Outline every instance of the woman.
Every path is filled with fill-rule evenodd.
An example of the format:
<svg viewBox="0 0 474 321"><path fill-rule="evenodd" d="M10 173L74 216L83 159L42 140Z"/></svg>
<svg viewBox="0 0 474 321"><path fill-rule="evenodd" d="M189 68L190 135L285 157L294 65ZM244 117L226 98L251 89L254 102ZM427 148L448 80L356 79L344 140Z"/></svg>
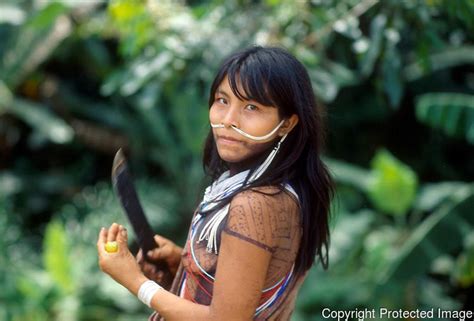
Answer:
<svg viewBox="0 0 474 321"><path fill-rule="evenodd" d="M156 271L152 265L144 262L139 252L138 263L127 248L127 231L115 223L107 230L102 228L98 239L99 262L100 268L155 310L150 320L289 320L294 307L297 293L316 256L326 269L328 262L327 254L329 239L328 219L330 202L334 193L334 186L328 171L320 159L324 137L321 110L317 108L309 77L303 65L285 50L278 48L252 47L229 56L223 63L210 89L209 106L210 131L205 144L203 162L205 171L214 181L206 190L203 199L194 213L186 244L183 249L161 236L154 238L160 247L146 254L152 259L165 261L176 276L169 292L159 286L161 271ZM118 251L114 253L105 252L106 242L118 242Z"/></svg>

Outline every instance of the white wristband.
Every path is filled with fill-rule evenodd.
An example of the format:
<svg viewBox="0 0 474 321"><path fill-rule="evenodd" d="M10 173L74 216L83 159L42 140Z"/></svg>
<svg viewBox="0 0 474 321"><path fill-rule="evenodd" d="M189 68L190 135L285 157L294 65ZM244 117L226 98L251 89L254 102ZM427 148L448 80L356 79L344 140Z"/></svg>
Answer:
<svg viewBox="0 0 474 321"><path fill-rule="evenodd" d="M151 307L151 301L153 297L159 290L163 288L155 282L151 280L148 280L143 283L142 284L139 289L137 295L139 300L141 301L149 307Z"/></svg>

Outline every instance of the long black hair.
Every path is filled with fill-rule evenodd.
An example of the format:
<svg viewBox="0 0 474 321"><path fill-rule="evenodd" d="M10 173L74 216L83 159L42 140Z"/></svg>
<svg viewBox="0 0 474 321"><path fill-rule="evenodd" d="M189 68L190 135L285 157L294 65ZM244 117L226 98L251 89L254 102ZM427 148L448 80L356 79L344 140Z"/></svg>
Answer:
<svg viewBox="0 0 474 321"><path fill-rule="evenodd" d="M270 166L260 178L250 184L244 184L244 188L229 196L229 200L238 192L252 187L273 185L281 188L281 182L290 182L300 198L301 219L303 231L299 250L296 261L296 273L303 274L312 266L316 258L319 258L324 268L328 268L329 227L330 205L335 189L333 181L327 168L320 158L325 138L325 131L323 121L325 114L316 101L309 76L304 66L293 56L283 48L254 46L230 55L222 63L210 89L209 108L213 105L216 89L227 76L233 92L239 99L254 100L264 105L277 107L280 118L287 118L294 114L298 115L299 121L281 145L280 149ZM211 129L204 144L203 165L205 173L214 181L229 167L219 156ZM249 177L271 151L272 147L258 158L250 171Z"/></svg>

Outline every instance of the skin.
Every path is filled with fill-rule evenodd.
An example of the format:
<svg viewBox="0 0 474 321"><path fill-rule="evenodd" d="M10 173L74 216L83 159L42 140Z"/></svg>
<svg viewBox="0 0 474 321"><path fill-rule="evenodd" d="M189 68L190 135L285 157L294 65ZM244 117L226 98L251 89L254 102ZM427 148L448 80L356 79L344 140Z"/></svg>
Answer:
<svg viewBox="0 0 474 321"><path fill-rule="evenodd" d="M153 309L159 312L167 321L196 320L210 321L217 320L237 321L252 320L263 288L272 254L263 248L223 231L221 237L221 243L215 278L213 298L210 306L201 305L181 298L164 289L158 291L154 296L151 303ZM277 139L294 128L298 121L297 115L292 115L267 142L255 142L237 133L230 127L232 124L252 135L258 136L268 134L280 121L277 108L270 106L264 106L256 102L238 99L232 92L226 77L217 90L214 102L210 109L209 116L212 123L225 124L224 128L212 129L220 157L230 165L231 174L236 173L250 165L252 160L268 148ZM98 237L97 246L100 269L137 296L140 285L150 278L159 282L159 272L143 261L143 253L140 253L137 259L129 252L127 231L120 224L114 223L107 229L102 228ZM261 214L272 210L260 193L250 191L236 195L230 203L229 215L256 216L254 205L258 203ZM169 240L157 235L154 240L162 247L147 255L157 260L165 260L174 272L179 264L182 249ZM115 253L106 253L105 248L106 241L117 241L119 250ZM227 142L219 137L225 135L235 139L239 142Z"/></svg>
<svg viewBox="0 0 474 321"><path fill-rule="evenodd" d="M154 280L159 283L162 281L163 275L163 271L158 270L155 263L163 261L167 264L170 271L173 276L175 275L179 266L183 249L170 240L160 235L155 235L154 238L157 247L147 253L148 260L145 260L142 250L140 249L136 256L137 262L145 275L150 279Z"/></svg>
<svg viewBox="0 0 474 321"><path fill-rule="evenodd" d="M245 169L252 164L253 160L273 145L276 139L280 139L282 136L291 131L298 122L298 116L294 114L286 120L276 133L266 141L258 142L250 139L240 134L230 127L233 125L247 133L254 136L262 136L267 134L273 130L282 120L278 114L278 109L274 106L266 106L255 101L251 100L241 100L233 94L227 77L226 76L217 89L214 98L214 102L211 107L209 113L210 122L214 124L223 124L225 128L212 128L212 130L218 151L220 157L229 164L231 175L239 172ZM238 142L229 142L221 137L226 136L238 140ZM241 88L238 89L242 92Z"/></svg>

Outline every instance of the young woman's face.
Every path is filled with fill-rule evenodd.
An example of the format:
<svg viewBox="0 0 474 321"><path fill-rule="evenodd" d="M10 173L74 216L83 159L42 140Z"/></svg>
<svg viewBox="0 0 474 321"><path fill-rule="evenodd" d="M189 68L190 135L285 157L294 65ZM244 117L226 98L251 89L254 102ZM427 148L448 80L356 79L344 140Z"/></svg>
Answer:
<svg viewBox="0 0 474 321"><path fill-rule="evenodd" d="M275 139L282 136L279 130L263 142L253 140L244 136L230 127L232 125L253 136L263 136L271 132L281 121L278 114L278 109L273 106L265 106L255 101L247 100L240 100L233 92L228 81L226 76L215 92L214 101L209 112L209 116L211 124L221 124L225 127L217 128L212 128L214 138L221 159L229 163L242 163L249 162L271 146ZM244 91L239 88L242 93Z"/></svg>

